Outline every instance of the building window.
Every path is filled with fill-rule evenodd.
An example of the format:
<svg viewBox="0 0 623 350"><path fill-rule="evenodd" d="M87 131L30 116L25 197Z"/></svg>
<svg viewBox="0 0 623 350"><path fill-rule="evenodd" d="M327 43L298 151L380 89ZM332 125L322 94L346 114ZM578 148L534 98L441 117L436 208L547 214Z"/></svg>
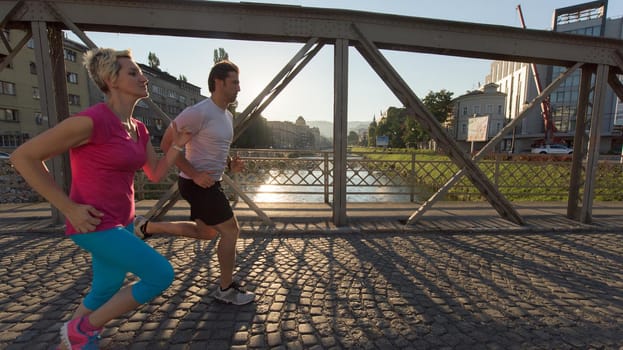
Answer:
<svg viewBox="0 0 623 350"><path fill-rule="evenodd" d="M65 60L72 62L76 62L76 58L77 58L76 52L68 49L64 49L64 56Z"/></svg>
<svg viewBox="0 0 623 350"><path fill-rule="evenodd" d="M463 107L463 115L467 115L468 111L468 107Z"/></svg>
<svg viewBox="0 0 623 350"><path fill-rule="evenodd" d="M80 97L81 96L77 95L70 94L68 95L69 105L73 105L78 106L80 105Z"/></svg>
<svg viewBox="0 0 623 350"><path fill-rule="evenodd" d="M77 84L78 82L78 75L79 74L70 72L68 73L67 74L67 81L68 83Z"/></svg>
<svg viewBox="0 0 623 350"><path fill-rule="evenodd" d="M34 41L35 40L32 39L28 40L27 45L28 48L33 49L34 49Z"/></svg>
<svg viewBox="0 0 623 350"><path fill-rule="evenodd" d="M40 99L40 95L39 88L37 87L33 87L33 99L38 100Z"/></svg>
<svg viewBox="0 0 623 350"><path fill-rule="evenodd" d="M179 97L178 101L182 103L185 103L186 101L186 97L183 95L179 95Z"/></svg>
<svg viewBox="0 0 623 350"><path fill-rule="evenodd" d="M151 90L154 94L162 96L165 96L164 89L156 85L152 85L151 88Z"/></svg>
<svg viewBox="0 0 623 350"><path fill-rule="evenodd" d="M175 91L171 90L168 90L168 97L170 98L177 99L177 95Z"/></svg>
<svg viewBox="0 0 623 350"><path fill-rule="evenodd" d="M493 112L493 105L491 104L489 104L486 106L487 110L487 114L491 115Z"/></svg>
<svg viewBox="0 0 623 350"><path fill-rule="evenodd" d="M0 55L0 63L2 63L7 57L7 55L1 54ZM13 69L13 65L14 64L10 63L6 66L6 68L11 69Z"/></svg>
<svg viewBox="0 0 623 350"><path fill-rule="evenodd" d="M35 112L34 115L34 119L37 125L41 125L43 122L43 118L41 113L39 112Z"/></svg>
<svg viewBox="0 0 623 350"><path fill-rule="evenodd" d="M30 62L29 65L29 69L31 74L35 75L37 74L37 70L36 65L34 62Z"/></svg>
<svg viewBox="0 0 623 350"><path fill-rule="evenodd" d="M502 115L502 105L498 105L497 113L498 115Z"/></svg>
<svg viewBox="0 0 623 350"><path fill-rule="evenodd" d="M0 94L5 95L11 95L15 96L16 94L15 88L15 84L10 82L0 81Z"/></svg>
<svg viewBox="0 0 623 350"><path fill-rule="evenodd" d="M479 115L480 113L480 105L474 105L473 108L473 114L475 115Z"/></svg>
<svg viewBox="0 0 623 350"><path fill-rule="evenodd" d="M28 140L29 136L28 134L23 134L19 135L0 135L0 147L13 148L14 148L20 145L27 140Z"/></svg>
<svg viewBox="0 0 623 350"><path fill-rule="evenodd" d="M18 111L13 109L2 109L4 110L0 110L2 113L0 113L1 120L12 122L19 122L19 120Z"/></svg>

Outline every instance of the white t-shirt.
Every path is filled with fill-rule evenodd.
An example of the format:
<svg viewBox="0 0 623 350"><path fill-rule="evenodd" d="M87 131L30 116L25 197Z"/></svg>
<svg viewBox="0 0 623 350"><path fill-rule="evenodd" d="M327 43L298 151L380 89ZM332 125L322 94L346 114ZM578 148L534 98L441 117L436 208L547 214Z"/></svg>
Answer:
<svg viewBox="0 0 623 350"><path fill-rule="evenodd" d="M197 171L211 171L214 181L221 181L224 170L227 165L227 159L233 138L233 116L228 110L224 110L214 104L211 98L207 98L192 106L188 107L179 114L175 119L178 130L184 127L188 128L193 135L192 139L186 144L186 149L185 156ZM189 179L191 178L181 170L180 176Z"/></svg>

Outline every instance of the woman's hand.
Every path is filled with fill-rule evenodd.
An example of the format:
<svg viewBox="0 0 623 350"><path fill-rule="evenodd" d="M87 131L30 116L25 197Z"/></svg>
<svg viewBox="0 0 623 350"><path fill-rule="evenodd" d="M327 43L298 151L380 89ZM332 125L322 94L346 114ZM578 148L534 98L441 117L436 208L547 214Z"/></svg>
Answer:
<svg viewBox="0 0 623 350"><path fill-rule="evenodd" d="M91 232L95 231L96 227L101 223L101 218L104 214L98 210L90 205L80 204L75 204L65 215L75 230L81 233Z"/></svg>
<svg viewBox="0 0 623 350"><path fill-rule="evenodd" d="M186 127L182 127L184 128L178 130L177 126L175 121L172 121L171 126L173 130L172 137L172 145L183 148L184 145L191 140L192 136L192 134Z"/></svg>

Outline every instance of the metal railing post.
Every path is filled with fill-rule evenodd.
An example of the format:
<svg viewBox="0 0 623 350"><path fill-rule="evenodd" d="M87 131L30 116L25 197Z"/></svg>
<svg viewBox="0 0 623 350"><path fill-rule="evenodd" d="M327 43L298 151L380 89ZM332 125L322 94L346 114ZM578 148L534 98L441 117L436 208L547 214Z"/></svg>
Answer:
<svg viewBox="0 0 623 350"><path fill-rule="evenodd" d="M410 183L411 181L410 188L410 201L413 202L415 201L415 186L416 182L415 161L415 157L416 157L414 152L412 152L411 159L411 174L410 179L411 177Z"/></svg>
<svg viewBox="0 0 623 350"><path fill-rule="evenodd" d="M324 168L323 172L324 180L324 201L327 205L329 202L329 161L328 152L325 151L323 154L324 162Z"/></svg>

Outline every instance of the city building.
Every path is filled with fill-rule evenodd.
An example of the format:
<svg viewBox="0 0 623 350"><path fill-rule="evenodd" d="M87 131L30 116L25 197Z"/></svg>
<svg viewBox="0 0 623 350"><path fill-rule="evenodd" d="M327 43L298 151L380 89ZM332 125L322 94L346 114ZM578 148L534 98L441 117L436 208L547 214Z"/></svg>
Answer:
<svg viewBox="0 0 623 350"><path fill-rule="evenodd" d="M471 91L452 100L452 116L449 120L453 121L447 129L463 149L472 151L480 149L487 141L498 133L503 128L506 123L506 115L505 106L506 94L502 93L498 91L498 85L493 83L487 83L478 90ZM511 145L501 144L501 149L505 150Z"/></svg>
<svg viewBox="0 0 623 350"><path fill-rule="evenodd" d="M38 68L36 64L33 42L31 39L25 47L18 51L11 63L0 72L0 151L10 152L24 142L49 128L49 117L41 113L39 81L37 76ZM207 97L201 95L201 88L181 79L177 79L167 73L139 63L139 65L149 80L150 98L171 120L186 107ZM88 48L84 45L65 38L63 41L69 112L74 114L96 103L104 101L104 96L91 80L82 63L82 55ZM135 117L145 123L149 130L154 145L158 146L166 126L169 124L169 120L160 116L157 112L152 110L145 101L139 101L135 109ZM10 44L15 45L24 38L25 32L18 30L5 30L4 35ZM4 45L0 45L0 62L9 54Z"/></svg>
<svg viewBox="0 0 623 350"><path fill-rule="evenodd" d="M139 63L139 66L149 81L150 98L159 109L167 115L168 119L162 117L150 108L146 102L142 100L137 103L134 113L135 118L141 120L147 127L154 145L159 146L161 140L165 129L169 124L169 120L173 119L182 111L187 107L193 105L207 97L201 95L201 88L187 82L186 80L178 79L168 73L152 67Z"/></svg>
<svg viewBox="0 0 623 350"><path fill-rule="evenodd" d="M295 123L287 121L268 121L268 125L271 131L273 148L282 149L320 149L321 139L319 128L315 127L311 127L307 125L303 117L299 116Z"/></svg>
<svg viewBox="0 0 623 350"><path fill-rule="evenodd" d="M576 71L570 76L555 90L550 95L550 119L554 127L554 137L550 139L546 133L544 117L539 107L533 108L516 128L512 135L506 135L506 145L513 145L512 149L515 153L528 151L534 144L553 142L573 145L575 133L580 77L580 72ZM536 65L536 76L529 63L494 61L491 65L491 71L484 81L498 84L501 92L507 95L505 106L509 120L516 118L524 111L526 105L538 96L536 80L538 76L540 86L544 88L557 78L567 67ZM552 30L580 35L602 36L623 39L623 18L606 18L607 0L599 0L558 9L554 11ZM620 129L623 125L623 105L611 89L607 89L602 117L600 152L605 153L620 151L623 140ZM588 120L586 132L591 124Z"/></svg>
<svg viewBox="0 0 623 350"><path fill-rule="evenodd" d="M39 70L36 63L33 43L32 39L16 55L10 64L0 72L0 149L10 151L30 138L39 134L48 128L48 116L41 113L40 98L41 94L37 75ZM90 79L81 63L81 55L88 48L78 43L66 40L64 44L64 52L69 112L75 113L90 105L92 97L90 91L98 89L90 83ZM24 38L26 32L17 30L3 32L9 43L14 45ZM3 59L9 54L4 46L0 46L0 59Z"/></svg>

